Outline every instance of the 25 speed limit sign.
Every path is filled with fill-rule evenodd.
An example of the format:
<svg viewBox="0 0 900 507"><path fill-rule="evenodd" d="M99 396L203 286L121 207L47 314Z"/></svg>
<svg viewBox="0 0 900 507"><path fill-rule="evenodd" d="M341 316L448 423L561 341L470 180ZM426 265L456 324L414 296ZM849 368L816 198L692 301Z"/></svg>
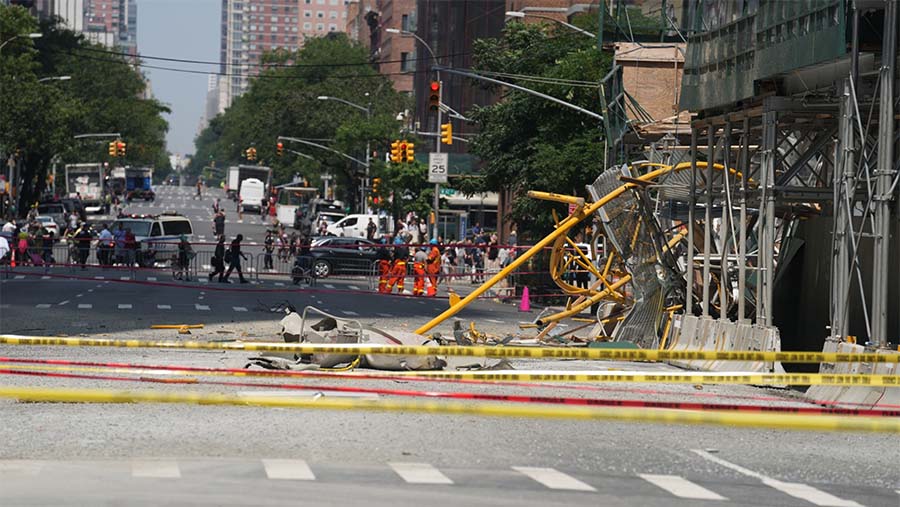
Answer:
<svg viewBox="0 0 900 507"><path fill-rule="evenodd" d="M449 159L449 154L445 153L433 153L429 153L429 173L428 182L433 183L448 183Z"/></svg>

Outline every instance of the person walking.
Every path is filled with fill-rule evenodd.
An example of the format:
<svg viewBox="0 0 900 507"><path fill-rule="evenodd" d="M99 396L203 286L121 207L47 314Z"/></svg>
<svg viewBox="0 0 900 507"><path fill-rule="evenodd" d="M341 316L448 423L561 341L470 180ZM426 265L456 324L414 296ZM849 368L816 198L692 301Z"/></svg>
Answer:
<svg viewBox="0 0 900 507"><path fill-rule="evenodd" d="M107 225L103 223L102 229L99 235L97 252L98 254L98 260L101 265L105 267L111 265L112 255L111 255L115 247L115 242L113 234L109 230Z"/></svg>
<svg viewBox="0 0 900 507"><path fill-rule="evenodd" d="M196 194L195 198L198 199L202 199L202 180L198 178L196 185Z"/></svg>
<svg viewBox="0 0 900 507"><path fill-rule="evenodd" d="M216 214L213 219L213 227L214 235L218 237L224 235L225 227L225 211L220 209Z"/></svg>
<svg viewBox="0 0 900 507"><path fill-rule="evenodd" d="M441 271L441 253L436 239L429 240L430 250L427 255L426 262L426 271L429 276L429 282L430 284L426 295L432 297L437 295L438 278Z"/></svg>
<svg viewBox="0 0 900 507"><path fill-rule="evenodd" d="M230 283L228 279L232 271L236 270L239 276L240 283L248 283L250 282L243 277L241 266L241 259L247 260L247 258L241 251L241 242L243 239L243 234L238 234L232 242L229 249L225 255L225 261L228 262L229 266L222 279L219 280L225 283Z"/></svg>
<svg viewBox="0 0 900 507"><path fill-rule="evenodd" d="M273 261L274 243L274 239L271 231L267 231L266 236L264 240L264 269L273 270Z"/></svg>
<svg viewBox="0 0 900 507"><path fill-rule="evenodd" d="M208 275L211 282L218 274L219 282L222 282L225 270L225 244L224 246L225 239L225 235L219 235L213 256L212 255L211 264L214 270Z"/></svg>
<svg viewBox="0 0 900 507"><path fill-rule="evenodd" d="M371 217L369 217L367 226L366 227L366 235L367 239L371 241L374 240L377 230L377 226Z"/></svg>
<svg viewBox="0 0 900 507"><path fill-rule="evenodd" d="M428 255L426 252L426 247L422 246L417 249L413 259L413 273L414 277L413 296L421 296L425 295L426 261L427 263Z"/></svg>
<svg viewBox="0 0 900 507"><path fill-rule="evenodd" d="M93 238L89 226L86 224L80 224L79 228L76 232L74 237L78 251L78 263L80 263L83 270L86 269L86 265L90 252L91 242Z"/></svg>
<svg viewBox="0 0 900 507"><path fill-rule="evenodd" d="M136 256L138 245L136 238L131 228L125 228L124 239L124 243L125 265L129 267L133 266L136 260Z"/></svg>
<svg viewBox="0 0 900 507"><path fill-rule="evenodd" d="M214 215L218 215L221 210L220 202L220 198L217 197L213 203L213 207Z"/></svg>

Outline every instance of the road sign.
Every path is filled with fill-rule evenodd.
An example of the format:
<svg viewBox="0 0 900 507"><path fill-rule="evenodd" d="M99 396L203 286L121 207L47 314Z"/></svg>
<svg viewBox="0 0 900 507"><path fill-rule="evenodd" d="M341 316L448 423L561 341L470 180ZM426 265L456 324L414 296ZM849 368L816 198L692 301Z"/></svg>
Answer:
<svg viewBox="0 0 900 507"><path fill-rule="evenodd" d="M429 169L428 182L433 183L448 183L449 153L433 153L429 153Z"/></svg>

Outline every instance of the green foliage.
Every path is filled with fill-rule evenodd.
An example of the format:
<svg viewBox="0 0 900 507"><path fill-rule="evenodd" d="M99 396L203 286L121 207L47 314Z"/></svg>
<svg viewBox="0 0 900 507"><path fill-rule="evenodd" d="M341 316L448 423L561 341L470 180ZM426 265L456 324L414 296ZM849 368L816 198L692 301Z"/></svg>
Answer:
<svg viewBox="0 0 900 507"><path fill-rule="evenodd" d="M565 212L561 205L542 202L527 197L526 190L540 190L586 196L585 185L593 181L602 169L604 139L601 125L594 118L526 93L512 90L502 91L502 100L494 105L477 109L470 115L481 127L469 150L483 159L482 178L466 179L457 186L466 193L512 189L514 193L511 217L518 225L520 237L540 237L553 227L550 209ZM477 40L475 59L478 70L562 80L568 83L540 81L518 78L501 78L563 100L592 111L600 112L600 92L597 84L610 68L610 57L596 50L595 41L569 29L537 24L509 23L502 38Z"/></svg>
<svg viewBox="0 0 900 507"><path fill-rule="evenodd" d="M195 156L188 172L197 174L214 159L218 169L245 162L241 152L251 146L257 147L259 163L273 167L275 184L288 182L298 173L318 185L322 174L330 171L340 192L335 197L354 203L364 174L364 167L331 152L291 141L284 141L286 152L282 158L275 155L278 136L309 139L364 161L366 142L381 156L388 150L391 140L399 136L399 124L395 119L397 113L410 106L408 98L395 91L390 80L376 72L368 63L368 50L340 33L309 40L298 52L279 51L265 55L262 62L270 65L224 113L214 118L196 140ZM340 98L364 107L371 103L371 117L361 110L336 101L320 101L319 95ZM377 177L383 169L383 164L373 159L370 174ZM293 150L315 157L314 162L286 151Z"/></svg>
<svg viewBox="0 0 900 507"><path fill-rule="evenodd" d="M0 58L0 151L4 162L11 153L18 153L19 165L20 203L34 202L43 192L52 163L107 161L106 143L75 141L72 136L83 133L120 132L128 147L124 163L134 165L155 165L166 159L165 136L168 126L162 115L167 109L155 100L142 97L147 86L139 72L118 55L95 51L103 47L85 41L82 36L61 28L52 22L38 23L24 8L0 6L0 42L14 39L3 48ZM26 34L35 32L44 34L40 39L14 38L16 34ZM71 80L38 82L42 77L71 76Z"/></svg>

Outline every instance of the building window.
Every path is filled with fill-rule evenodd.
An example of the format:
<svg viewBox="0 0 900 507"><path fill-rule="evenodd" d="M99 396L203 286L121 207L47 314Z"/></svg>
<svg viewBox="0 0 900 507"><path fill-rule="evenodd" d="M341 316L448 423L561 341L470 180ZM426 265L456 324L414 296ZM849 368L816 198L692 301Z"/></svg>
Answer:
<svg viewBox="0 0 900 507"><path fill-rule="evenodd" d="M330 18L333 19L337 19L337 12L333 11L331 11L330 14Z"/></svg>
<svg viewBox="0 0 900 507"><path fill-rule="evenodd" d="M304 22L306 23L303 23L303 29L306 30L311 30L312 26L312 24L308 22Z"/></svg>
<svg viewBox="0 0 900 507"><path fill-rule="evenodd" d="M278 22L278 17L276 16L271 16L271 22L276 23Z"/></svg>
<svg viewBox="0 0 900 507"><path fill-rule="evenodd" d="M323 31L324 29L324 25L322 23L318 23L316 26L316 29L319 31Z"/></svg>
<svg viewBox="0 0 900 507"><path fill-rule="evenodd" d="M278 31L278 26L273 25L270 27L270 31L272 32L274 32Z"/></svg>
<svg viewBox="0 0 900 507"><path fill-rule="evenodd" d="M312 12L310 11L304 11L303 15L304 15L305 18L310 18L312 16Z"/></svg>
<svg viewBox="0 0 900 507"><path fill-rule="evenodd" d="M409 24L409 15L407 14L403 14L401 20L401 30L404 31L410 31Z"/></svg>
<svg viewBox="0 0 900 507"><path fill-rule="evenodd" d="M414 58L411 57L411 53L406 52L402 52L400 60L400 68L401 72L412 72L414 69Z"/></svg>
<svg viewBox="0 0 900 507"><path fill-rule="evenodd" d="M324 18L324 11L317 11L317 17L320 18Z"/></svg>
<svg viewBox="0 0 900 507"><path fill-rule="evenodd" d="M335 24L330 24L329 27L329 31L335 31L337 27Z"/></svg>

